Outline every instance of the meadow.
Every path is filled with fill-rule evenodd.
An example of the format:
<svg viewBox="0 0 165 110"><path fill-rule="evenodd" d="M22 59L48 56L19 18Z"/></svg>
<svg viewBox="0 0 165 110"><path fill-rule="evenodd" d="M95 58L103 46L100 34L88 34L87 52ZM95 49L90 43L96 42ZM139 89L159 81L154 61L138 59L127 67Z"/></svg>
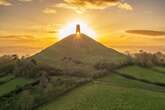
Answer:
<svg viewBox="0 0 165 110"><path fill-rule="evenodd" d="M159 66L154 63L142 61L143 62L136 62L140 60L134 59L126 59L126 61L122 61L115 63L110 62L110 63L105 62L97 63L89 68L93 70L88 76L89 72L85 73L80 70L87 69L82 62L76 62L81 68L79 71L70 71L73 69L71 68L67 71L57 68L52 68L51 66L45 65L38 63L33 59L26 59L12 58L13 60L6 66L1 69L2 73L0 77L0 110L140 110L164 110L165 108L164 104L165 98L165 76L164 72L165 68L163 65ZM74 59L65 58L63 63L67 63L71 66L70 64L75 63ZM9 68L10 66L10 71L8 71L4 74L4 69ZM150 58L149 61L153 61Z"/></svg>
<svg viewBox="0 0 165 110"><path fill-rule="evenodd" d="M18 88L22 87L30 82L30 81L23 78L18 78L14 79L5 83L1 85L0 86L0 96L6 95L7 94L17 89Z"/></svg>
<svg viewBox="0 0 165 110"><path fill-rule="evenodd" d="M165 88L151 84L145 83L140 81L128 79L117 74L113 73L112 73L107 76L92 81L92 82L85 85L81 87L79 87L68 93L62 96L47 104L42 106L38 109L36 110L141 110L164 110L165 108L164 104L165 98ZM122 69L128 72L132 72L133 71L129 68L137 68L139 69L135 71L143 72L153 72L148 69L146 69L138 67L127 67ZM148 80L156 80L152 78ZM149 73L145 76L149 75L147 78L150 76Z"/></svg>
<svg viewBox="0 0 165 110"><path fill-rule="evenodd" d="M13 96L12 95L8 98L4 97L1 101L5 104L2 109L8 108L12 110L11 106L12 104L16 105L13 110L17 110L21 107L23 107L19 110L25 110L28 106L36 110L96 110L140 110L138 109L147 110L164 110L165 108L164 104L165 98L165 86L160 86L153 83L165 83L165 74L163 73L164 67L155 66L151 68L147 68L135 65L131 65L129 66L125 66L107 73L105 76L100 77L96 78L82 77L63 75L53 75L48 78L49 81L47 83L47 76L42 76L39 78L40 82L30 86L21 92L18 93ZM24 88L27 84L31 84L32 80L27 78L19 77L15 77L11 75L0 76L1 85L0 83L0 96L3 97L3 96L11 93L19 88ZM136 80L128 77L122 76L124 75L134 77L136 78ZM141 81L141 79L148 81L148 82ZM7 104L8 100L11 105ZM21 106L17 106L20 104L21 102Z"/></svg>
<svg viewBox="0 0 165 110"><path fill-rule="evenodd" d="M2 84L6 82L15 78L15 76L13 75L7 75L3 77L0 77L0 84Z"/></svg>
<svg viewBox="0 0 165 110"><path fill-rule="evenodd" d="M134 77L140 80L142 79L143 80L148 81L154 83L160 83L165 84L165 75L157 71L155 71L149 68L146 68L138 66L127 66L129 67L125 67L118 70L116 71L119 72L121 74L122 74Z"/></svg>
<svg viewBox="0 0 165 110"><path fill-rule="evenodd" d="M161 66L156 66L152 68L154 70L165 74L165 68Z"/></svg>

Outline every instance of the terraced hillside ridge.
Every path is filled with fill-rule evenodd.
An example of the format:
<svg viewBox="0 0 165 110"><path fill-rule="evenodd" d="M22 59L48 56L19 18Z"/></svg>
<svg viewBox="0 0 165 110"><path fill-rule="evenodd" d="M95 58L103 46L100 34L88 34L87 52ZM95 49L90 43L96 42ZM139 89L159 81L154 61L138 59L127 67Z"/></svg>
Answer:
<svg viewBox="0 0 165 110"><path fill-rule="evenodd" d="M15 90L19 87L22 87L30 82L30 81L23 78L17 78L15 79L14 79L5 83L1 85L0 86L0 97L9 93Z"/></svg>
<svg viewBox="0 0 165 110"><path fill-rule="evenodd" d="M32 57L38 61L38 62L49 65L53 67L64 69L67 69L74 70L75 68L82 69L81 71L86 70L92 70L91 66L92 66L101 61L108 62L121 62L126 59L126 56L110 48L108 48L91 38L84 34L79 35L81 36L76 36L76 34L73 34L56 43L37 54ZM83 65L83 70L82 68Z"/></svg>
<svg viewBox="0 0 165 110"><path fill-rule="evenodd" d="M152 68L154 71L157 71L162 73L165 74L165 68L161 66L156 66Z"/></svg>
<svg viewBox="0 0 165 110"><path fill-rule="evenodd" d="M137 79L147 81L145 82L158 83L165 84L165 74L163 74L157 71L155 71L149 68L145 68L138 66L127 66L129 67L125 67L118 70L119 73L127 76L133 77Z"/></svg>
<svg viewBox="0 0 165 110"><path fill-rule="evenodd" d="M11 80L15 78L15 76L13 75L7 75L3 77L0 77L0 85Z"/></svg>
<svg viewBox="0 0 165 110"><path fill-rule="evenodd" d="M110 75L105 77L94 81L93 82L78 88L64 95L45 105L44 105L37 109L38 110L142 110L140 109L147 110L164 110L165 108L164 104L165 98L165 89L162 87L157 86L150 84L145 83L138 81L125 78L117 74L112 74Z"/></svg>

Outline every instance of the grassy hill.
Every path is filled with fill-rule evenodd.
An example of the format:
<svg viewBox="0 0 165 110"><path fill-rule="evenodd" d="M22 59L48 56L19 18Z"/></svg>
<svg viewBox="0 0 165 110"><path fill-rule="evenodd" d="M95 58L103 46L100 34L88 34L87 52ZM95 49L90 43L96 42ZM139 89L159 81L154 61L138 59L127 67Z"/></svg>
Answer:
<svg viewBox="0 0 165 110"><path fill-rule="evenodd" d="M118 70L119 73L130 76L135 77L135 78L144 80L154 83L160 83L165 84L165 74L163 74L157 71L155 71L149 68L145 68L137 66L127 66L129 67L125 67ZM163 69L164 68L159 67L159 69L161 68L162 71Z"/></svg>
<svg viewBox="0 0 165 110"><path fill-rule="evenodd" d="M15 76L13 75L7 75L3 77L0 77L0 85L11 80L15 78Z"/></svg>
<svg viewBox="0 0 165 110"><path fill-rule="evenodd" d="M139 109L148 110L164 110L165 108L164 104L165 98L165 88L153 83L165 83L165 76L160 72L152 69L139 67L140 66L128 66L117 70L117 72L109 75L103 78L94 79L93 81L89 83L79 87L55 99L44 105L42 105L36 110L141 110ZM63 70L67 69L70 71L79 68L81 72L84 71L87 73L94 71L93 66L99 62L110 63L120 63L126 60L127 57L120 53L112 49L106 47L94 40L87 36L83 34L79 37L74 34L67 37L55 44L51 46L34 56L33 56L38 62L47 64L53 67L59 68ZM125 75L134 77L138 80L134 80L121 75ZM157 67L158 70L164 71L163 67ZM141 80L147 80L145 81Z"/></svg>
<svg viewBox="0 0 165 110"><path fill-rule="evenodd" d="M165 68L164 67L156 66L152 68L154 71L157 71L165 74Z"/></svg>
<svg viewBox="0 0 165 110"><path fill-rule="evenodd" d="M23 78L17 78L15 79L14 79L5 83L1 85L0 86L0 96L2 96L11 92L15 90L19 87L23 87L25 85L30 82L30 81Z"/></svg>
<svg viewBox="0 0 165 110"><path fill-rule="evenodd" d="M38 110L164 110L165 108L164 104L165 98L165 88L164 88L150 84L144 83L139 81L127 79L116 74L113 74L97 80L96 80L91 83L78 88L67 94L58 98L50 103L47 104L40 107Z"/></svg>
<svg viewBox="0 0 165 110"><path fill-rule="evenodd" d="M49 65L53 67L59 68L62 69L68 69L73 70L77 68L77 69L81 69L81 71L85 70L89 70L86 72L89 72L93 70L92 66L101 61L108 62L121 62L126 59L126 56L110 48L108 48L89 37L83 34L82 33L79 37L75 34L74 34L67 37L60 41L49 47L37 54L32 57L38 61L38 62ZM82 68L83 65L83 70Z"/></svg>
<svg viewBox="0 0 165 110"><path fill-rule="evenodd" d="M22 70L30 70L34 67L37 71L34 72L40 75L33 77L26 77L21 75L19 76L12 74L3 74L0 78L0 92L1 100L0 109L4 110L19 110L17 109L26 110L33 110L31 109L40 110L164 110L165 108L164 104L165 100L165 68L157 66L150 68L141 67L131 63L128 65L126 61L128 57L110 48L108 48L87 36L82 33L79 37L74 34L67 37L37 54L31 57L36 60L29 60L36 65L35 66L28 62L23 63L17 67L21 67L22 64L26 65ZM92 73L93 77L87 76L80 76L84 73L87 74ZM11 93L19 88L23 90L17 93ZM69 74L68 73L73 71L77 74L81 74L81 75ZM33 75L32 71L25 71L28 76L30 72ZM97 68L97 64L101 64L101 68ZM116 68L118 62L121 65ZM58 69L53 69L48 66L50 66ZM41 65L37 63L45 64L46 65ZM31 81L34 82L32 85ZM13 109L13 104L15 108ZM59 69L63 71L57 70Z"/></svg>

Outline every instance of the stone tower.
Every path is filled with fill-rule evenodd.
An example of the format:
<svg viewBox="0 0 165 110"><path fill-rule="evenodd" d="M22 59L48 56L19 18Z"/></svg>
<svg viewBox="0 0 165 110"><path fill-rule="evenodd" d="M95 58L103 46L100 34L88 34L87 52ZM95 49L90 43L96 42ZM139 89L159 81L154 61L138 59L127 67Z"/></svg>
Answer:
<svg viewBox="0 0 165 110"><path fill-rule="evenodd" d="M78 23L76 26L76 34L80 34L80 25Z"/></svg>

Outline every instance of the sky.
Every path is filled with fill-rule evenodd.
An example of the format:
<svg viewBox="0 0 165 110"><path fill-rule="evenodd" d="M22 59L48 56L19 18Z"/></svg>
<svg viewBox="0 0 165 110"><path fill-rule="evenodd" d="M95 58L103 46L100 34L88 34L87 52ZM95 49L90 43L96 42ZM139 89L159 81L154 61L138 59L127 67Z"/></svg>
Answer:
<svg viewBox="0 0 165 110"><path fill-rule="evenodd" d="M68 23L78 20L85 22L96 33L93 38L105 45L111 48L117 49L117 50L122 52L129 51L134 52L142 49L153 52L158 51L165 52L165 6L165 0L0 0L0 55L5 54L31 55L36 53L58 41L60 37L60 30L66 27ZM136 32L132 32L132 30L136 30Z"/></svg>

